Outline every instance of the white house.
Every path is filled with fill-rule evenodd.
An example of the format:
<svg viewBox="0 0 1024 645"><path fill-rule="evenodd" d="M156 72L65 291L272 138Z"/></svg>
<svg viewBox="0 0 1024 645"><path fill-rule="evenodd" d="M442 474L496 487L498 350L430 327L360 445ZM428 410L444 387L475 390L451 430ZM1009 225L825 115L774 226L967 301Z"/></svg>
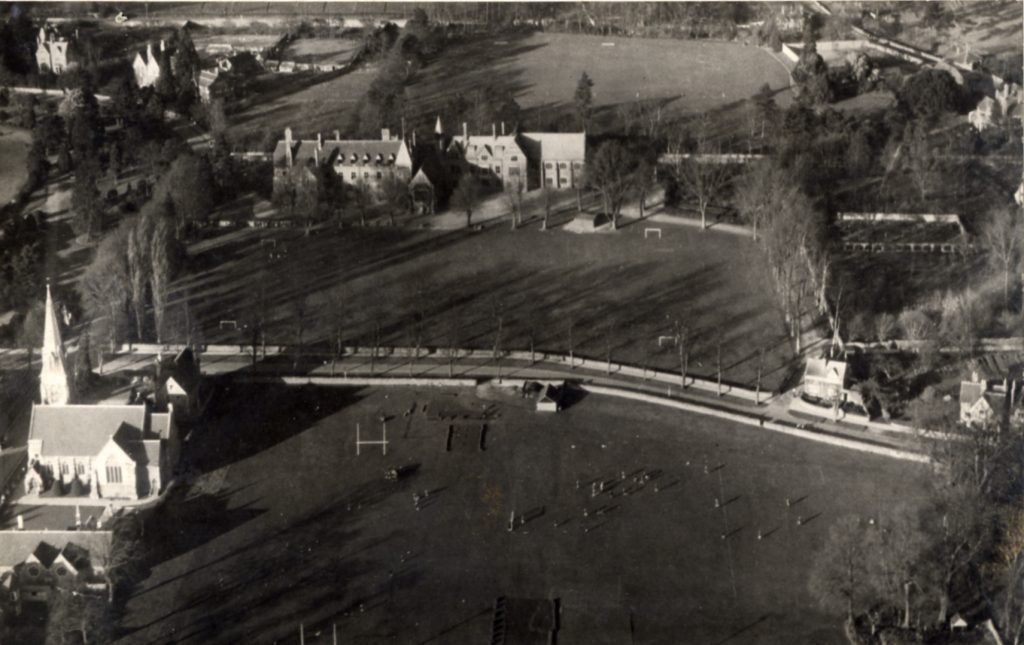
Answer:
<svg viewBox="0 0 1024 645"><path fill-rule="evenodd" d="M808 396L813 397L831 405L843 401L843 394L846 384L847 363L843 361L833 360L826 358L812 358L807 361L803 382L803 393Z"/></svg>
<svg viewBox="0 0 1024 645"><path fill-rule="evenodd" d="M139 88L142 88L155 85L159 79L160 75L160 67L159 60L153 51L152 44L148 42L145 52L137 52L132 64L135 79ZM164 41L160 40L160 49L161 55L164 51L165 47Z"/></svg>
<svg viewBox="0 0 1024 645"><path fill-rule="evenodd" d="M52 72L56 74L60 74L77 66L77 62L74 57L71 45L68 40L59 35L53 28L44 27L40 28L37 37L36 60L38 69L41 73Z"/></svg>

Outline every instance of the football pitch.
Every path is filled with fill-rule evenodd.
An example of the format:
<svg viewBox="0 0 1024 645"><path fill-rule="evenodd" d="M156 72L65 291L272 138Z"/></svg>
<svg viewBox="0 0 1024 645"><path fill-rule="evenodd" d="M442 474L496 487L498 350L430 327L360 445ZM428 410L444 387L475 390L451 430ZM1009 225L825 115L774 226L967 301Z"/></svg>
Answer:
<svg viewBox="0 0 1024 645"><path fill-rule="evenodd" d="M344 643L490 643L497 598L556 602L558 643L841 643L841 617L822 610L806 588L810 565L835 519L850 512L873 518L890 499L915 505L925 491L926 469L896 461L844 451L702 417L589 395L559 414L539 415L511 389L324 389L235 384L222 391L203 430L189 441L190 466L206 473L154 518L149 540L164 545L166 560L155 566L127 604L125 643L299 643L300 627L307 644L330 644L333 628ZM379 445L354 446L357 423L363 440L381 438L386 423L387 455ZM396 482L385 479L386 469L405 468ZM511 513L526 519L508 530ZM511 622L507 630L529 629Z"/></svg>

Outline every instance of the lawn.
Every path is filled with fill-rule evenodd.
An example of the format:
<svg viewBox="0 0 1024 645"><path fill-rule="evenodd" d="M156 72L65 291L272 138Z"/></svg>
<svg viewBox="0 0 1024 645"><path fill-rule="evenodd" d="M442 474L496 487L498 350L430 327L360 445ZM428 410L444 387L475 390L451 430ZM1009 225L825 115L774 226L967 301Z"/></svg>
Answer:
<svg viewBox="0 0 1024 645"><path fill-rule="evenodd" d="M297 62L327 65L340 65L348 63L356 49L361 45L360 41L352 39L328 38L302 38L292 42L282 56L282 60L292 60Z"/></svg>
<svg viewBox="0 0 1024 645"><path fill-rule="evenodd" d="M268 132L279 133L279 138L283 138L284 127L292 127L296 137L313 138L318 131L327 136L336 129L344 129L348 123L350 111L354 109L376 76L376 65L361 65L351 71L322 74L310 72L291 74L268 73L261 76L253 86L249 107L240 112L231 114L229 133L234 138L261 136Z"/></svg>
<svg viewBox="0 0 1024 645"><path fill-rule="evenodd" d="M332 623L343 643L478 643L490 641L492 608L496 597L558 599L561 610L557 640L562 645L612 643L840 643L842 612L825 611L807 589L808 568L834 520L843 515L876 516L889 499L916 505L922 499L927 470L903 463L844 451L713 420L591 395L559 415L537 416L516 396L466 390L325 390L236 385L216 403L207 427L189 448L207 473L156 516L146 533L165 555L128 601L123 643L298 643L302 623L307 645L330 644ZM354 455L355 423L365 435L379 432L381 415L389 415L387 457L371 446ZM383 479L385 468L409 465L416 470L393 484ZM511 511L536 516L512 534L505 529ZM590 496L591 480L619 480L597 499ZM642 468L653 476L642 488L631 480ZM455 426L451 453L444 449L449 424ZM430 491L417 512L412 494ZM485 424L484 451L479 450L481 424Z"/></svg>
<svg viewBox="0 0 1024 645"><path fill-rule="evenodd" d="M0 205L6 204L15 197L27 178L27 170L26 161L31 145L31 136L29 132L19 128L14 128L7 126L0 126Z"/></svg>
<svg viewBox="0 0 1024 645"><path fill-rule="evenodd" d="M558 230L542 232L537 227L511 232L503 226L482 232L428 232L388 229L327 230L306 238L298 231L261 234L275 242L286 257L272 261L259 232L247 231L204 243L192 257L189 275L174 286L171 308L180 311L187 294L192 315L200 319L207 342L249 342L249 332L219 331L219 321L228 319L252 326L263 315L269 343L295 344L301 318L304 344L318 343L325 352L340 314L344 342L368 347L377 324L383 345L414 345L412 331L419 325L424 346L447 347L449 343L479 348L493 348L497 317L502 319L501 346L528 350L531 328L537 348L567 352L571 325L576 354L604 360L611 342L612 360L640 364L648 357L652 366L678 370L679 356L669 342L659 347L658 337L672 335L677 318L690 329L690 371L703 375L715 374L717 343L721 339L724 380L752 385L756 379L759 349L765 349L765 385L776 389L797 370L767 268L750 240L721 233L663 225L663 239L644 239L643 224L634 224L615 234L577 235ZM172 325L166 337L176 338Z"/></svg>

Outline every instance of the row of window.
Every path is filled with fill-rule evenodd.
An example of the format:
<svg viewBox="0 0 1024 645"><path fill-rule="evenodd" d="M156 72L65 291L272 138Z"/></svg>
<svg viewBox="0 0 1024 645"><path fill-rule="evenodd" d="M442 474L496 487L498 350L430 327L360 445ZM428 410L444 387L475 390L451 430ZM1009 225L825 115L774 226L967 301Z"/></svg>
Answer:
<svg viewBox="0 0 1024 645"><path fill-rule="evenodd" d="M61 474L66 475L71 475L71 469L69 464L65 462L60 464L60 470ZM75 463L75 473L79 475L85 475L85 463Z"/></svg>
<svg viewBox="0 0 1024 645"><path fill-rule="evenodd" d="M563 170L567 170L569 165L568 162L558 162L558 167ZM579 161L573 161L572 165L574 169L581 169L583 164ZM552 169L554 166L554 162L544 162L544 167L547 169Z"/></svg>

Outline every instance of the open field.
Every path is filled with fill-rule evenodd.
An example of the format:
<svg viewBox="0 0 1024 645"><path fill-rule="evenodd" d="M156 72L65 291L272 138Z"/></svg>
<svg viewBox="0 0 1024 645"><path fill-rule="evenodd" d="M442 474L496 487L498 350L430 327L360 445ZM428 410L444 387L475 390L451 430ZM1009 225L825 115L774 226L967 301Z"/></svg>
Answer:
<svg viewBox="0 0 1024 645"><path fill-rule="evenodd" d="M301 38L291 43L282 56L282 60L290 60L303 63L326 64L342 65L349 62L354 52L361 45L360 41L352 39L330 38Z"/></svg>
<svg viewBox="0 0 1024 645"><path fill-rule="evenodd" d="M448 98L488 85L511 90L524 111L524 126L541 125L570 111L575 86L583 70L594 80L595 107L601 112L640 99L664 104L672 115L678 116L711 110L730 111L767 83L779 92L775 100L783 107L789 104L788 71L766 50L737 43L659 39L606 38L586 35L538 33L501 40L491 37L452 47L418 74L408 89L407 124L426 133ZM373 67L362 67L355 72L305 88L269 87L257 106L231 117L233 135L260 130L279 131L289 124L304 133L329 132L346 126L349 113L366 91L376 72ZM295 47L321 47L316 40L297 40Z"/></svg>
<svg viewBox="0 0 1024 645"><path fill-rule="evenodd" d="M910 10L902 13L904 29L897 38L952 60L963 62L967 53L968 62L980 60L984 55L992 55L1015 62L1019 79L1024 37L1024 28L1021 21L1020 3L983 0L950 7L960 28L941 33L920 26L920 17Z"/></svg>
<svg viewBox="0 0 1024 645"><path fill-rule="evenodd" d="M251 89L254 97L251 107L230 116L229 136L236 138L274 132L281 138L285 127L292 127L296 137L314 137L316 132L329 133L336 129L345 129L351 112L368 89L376 74L376 65L361 65L352 71L323 74L306 73L290 74L267 73L261 76Z"/></svg>
<svg viewBox="0 0 1024 645"><path fill-rule="evenodd" d="M15 197L27 178L27 170L26 161L31 145L31 136L29 132L21 129L4 126L0 126L0 205L6 204Z"/></svg>
<svg viewBox="0 0 1024 645"><path fill-rule="evenodd" d="M717 110L747 99L767 82L774 90L788 87L788 72L768 51L738 43L693 40L616 38L586 35L534 33L528 36L503 40L488 39L448 49L440 59L424 69L409 91L414 107L409 111L427 120L453 93L465 93L489 83L512 90L519 104L534 116L571 109L576 84L584 70L594 82L594 100L596 108L611 108L640 99L663 102L673 114L687 114ZM780 94L777 99L783 107L789 103L789 94Z"/></svg>
<svg viewBox="0 0 1024 645"><path fill-rule="evenodd" d="M489 643L495 598L558 599L561 610L557 643L841 643L841 615L825 612L807 590L808 568L833 522L845 513L874 516L893 498L915 507L925 490L926 470L899 462L858 455L694 416L589 395L559 415L537 416L518 397L489 390L326 390L234 385L216 404L209 425L188 449L205 459L192 465L207 472L155 517L146 535L166 551L128 603L123 643L297 643L300 622L308 645L329 644L334 623L341 643ZM379 415L389 415L387 457L369 445L356 457L353 429L380 434ZM386 467L415 465L416 471L394 483L383 481ZM537 516L512 534L505 529L511 511ZM590 481L617 480L607 493L591 498ZM631 479L642 468L653 476L642 488ZM451 452L444 450L448 425L455 425ZM431 491L417 512L412 494ZM479 449L483 423L485 451Z"/></svg>
<svg viewBox="0 0 1024 645"><path fill-rule="evenodd" d="M759 350L763 348L765 384L775 389L792 376L796 366L767 270L751 241L720 233L663 225L663 239L644 239L642 222L614 234L576 235L557 230L542 232L535 227L512 232L503 227L482 232L417 232L389 229L326 230L305 238L300 231L264 232L245 230L204 242L193 255L188 276L175 285L170 308L180 311L187 295L192 315L201 321L206 341L250 343L252 333L240 329L263 318L268 344L295 344L301 319L304 345L316 343L327 352L339 323L344 343L369 346L377 324L383 345L413 345L412 329L421 328L423 346L492 348L498 316L502 318L502 348L529 349L531 330L538 349L567 352L570 330L576 354L604 360L610 342L613 360L641 364L647 356L651 366L677 370L680 358L670 341L659 347L659 336L673 335L676 318L689 328L690 372L702 375L715 374L716 346L720 337L725 381L752 384L756 379ZM219 331L220 320L236 320L240 331ZM271 261L269 242L286 257ZM173 341L176 336L172 323L164 337Z"/></svg>

